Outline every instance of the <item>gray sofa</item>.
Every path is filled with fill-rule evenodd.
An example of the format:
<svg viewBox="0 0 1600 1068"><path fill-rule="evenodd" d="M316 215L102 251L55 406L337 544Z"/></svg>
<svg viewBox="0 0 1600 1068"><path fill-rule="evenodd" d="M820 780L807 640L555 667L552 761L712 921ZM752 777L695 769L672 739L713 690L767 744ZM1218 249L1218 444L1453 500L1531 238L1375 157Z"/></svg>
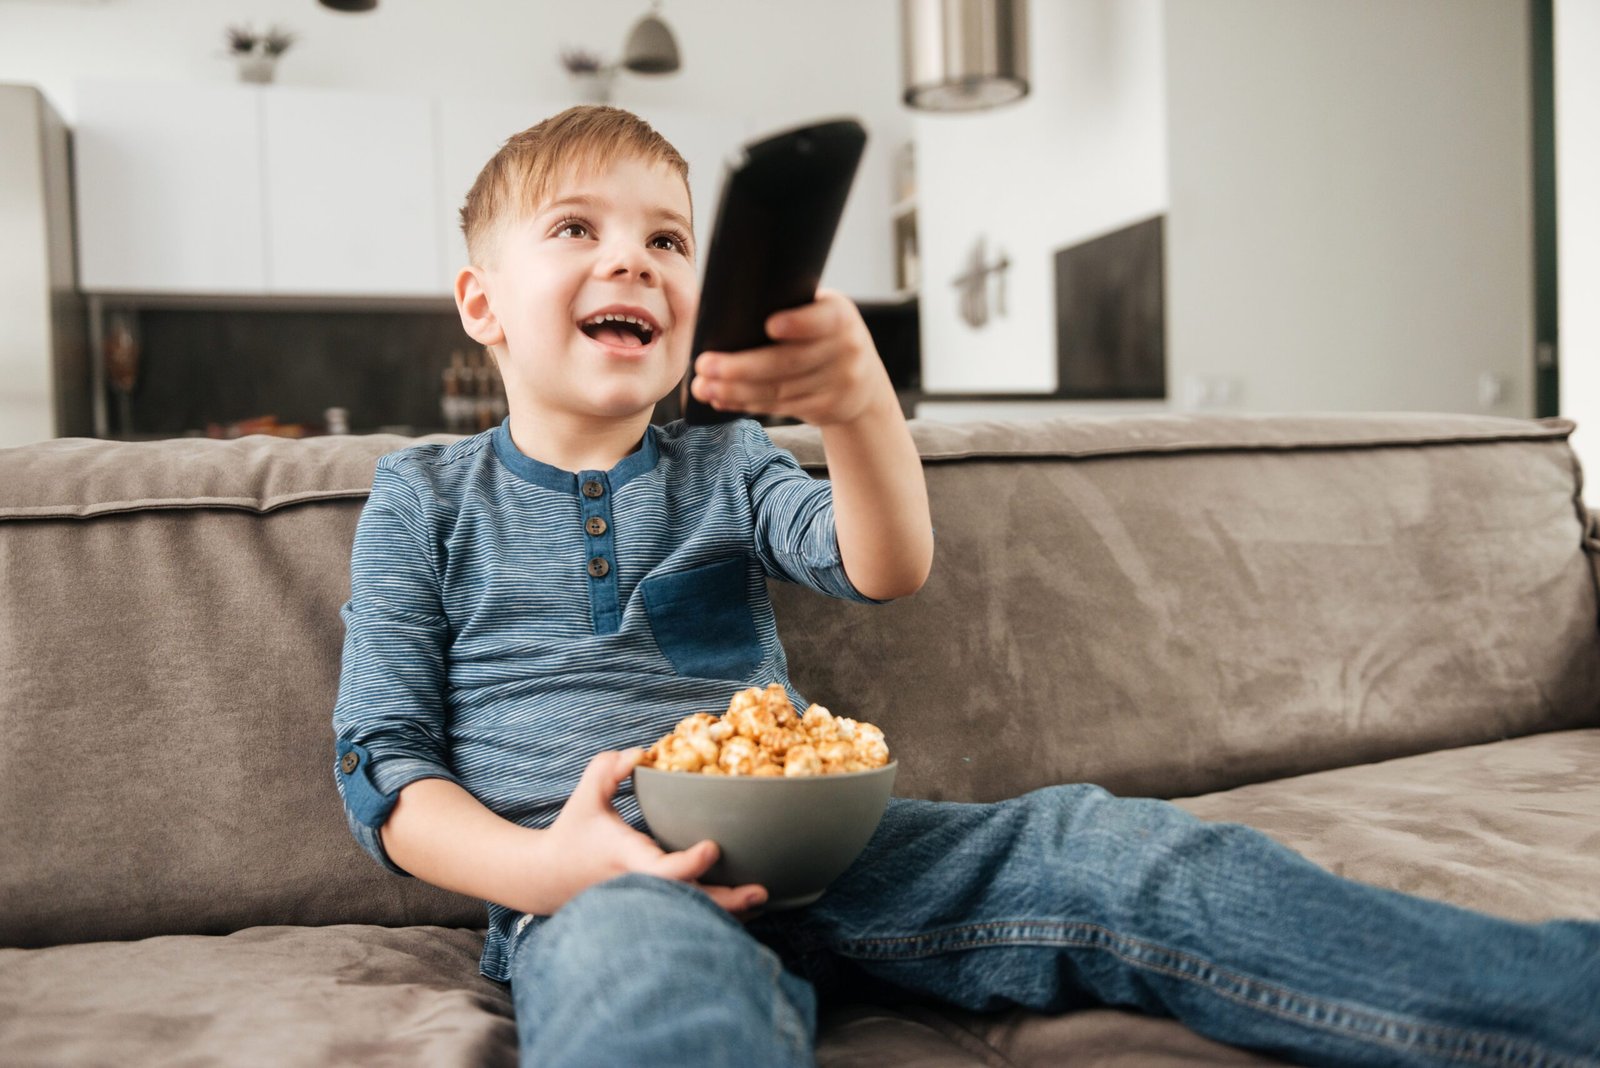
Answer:
<svg viewBox="0 0 1600 1068"><path fill-rule="evenodd" d="M1581 505L1569 424L1436 415L1072 419L1036 424L919 425L938 537L935 575L917 597L874 609L779 588L776 608L799 688L811 698L883 726L899 760L902 795L992 801L1050 783L1090 780L1122 793L1171 797L1205 818L1250 823L1347 876L1524 919L1600 915L1600 642L1596 581L1600 525ZM509 1064L516 1056L507 993L477 974L481 904L384 873L350 839L333 785L331 725L351 537L376 458L405 439L362 437L118 443L71 439L0 451L0 951L0 1059L9 1064ZM1262 1063L1171 1023L1102 1008L1048 1019L1016 1011L978 1016L914 1004L828 1006L818 1046L822 1065L1126 1065ZM773 432L809 466L821 461L816 436L803 428Z"/></svg>

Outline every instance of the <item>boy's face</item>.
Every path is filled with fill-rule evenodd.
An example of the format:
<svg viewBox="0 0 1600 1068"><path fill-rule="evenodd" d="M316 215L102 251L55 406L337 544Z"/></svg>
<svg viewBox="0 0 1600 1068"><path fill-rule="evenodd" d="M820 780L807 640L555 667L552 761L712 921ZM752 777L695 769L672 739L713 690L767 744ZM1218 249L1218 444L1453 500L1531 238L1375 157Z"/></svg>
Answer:
<svg viewBox="0 0 1600 1068"><path fill-rule="evenodd" d="M698 298L688 192L682 178L666 165L625 157L587 175L559 178L536 213L507 226L499 237L496 257L481 273L488 300L503 336L501 368L510 403L530 415L573 415L619 419L647 412L670 391L686 371Z"/></svg>

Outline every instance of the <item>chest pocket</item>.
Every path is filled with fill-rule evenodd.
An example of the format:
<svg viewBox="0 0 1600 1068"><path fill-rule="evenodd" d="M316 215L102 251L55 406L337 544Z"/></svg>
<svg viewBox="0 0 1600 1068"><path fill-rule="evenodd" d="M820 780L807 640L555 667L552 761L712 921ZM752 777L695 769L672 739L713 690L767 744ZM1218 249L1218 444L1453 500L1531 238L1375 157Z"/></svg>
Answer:
<svg viewBox="0 0 1600 1068"><path fill-rule="evenodd" d="M680 675L703 678L743 680L761 663L762 650L747 597L747 559L739 555L684 571L647 577L640 586L654 640Z"/></svg>

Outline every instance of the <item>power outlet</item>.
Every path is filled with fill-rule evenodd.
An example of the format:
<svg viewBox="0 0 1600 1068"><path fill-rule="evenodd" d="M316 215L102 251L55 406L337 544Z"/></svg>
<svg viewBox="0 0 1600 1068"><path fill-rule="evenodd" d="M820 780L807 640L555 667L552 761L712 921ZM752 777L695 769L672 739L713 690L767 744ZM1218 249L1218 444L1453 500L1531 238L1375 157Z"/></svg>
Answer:
<svg viewBox="0 0 1600 1068"><path fill-rule="evenodd" d="M1484 371L1478 378L1478 399L1480 407L1485 410L1491 410L1504 403L1508 395L1508 384L1503 376L1493 372Z"/></svg>
<svg viewBox="0 0 1600 1068"><path fill-rule="evenodd" d="M1236 407L1243 396L1243 383L1238 377L1224 375L1189 375L1184 378L1180 398L1184 410L1211 410Z"/></svg>

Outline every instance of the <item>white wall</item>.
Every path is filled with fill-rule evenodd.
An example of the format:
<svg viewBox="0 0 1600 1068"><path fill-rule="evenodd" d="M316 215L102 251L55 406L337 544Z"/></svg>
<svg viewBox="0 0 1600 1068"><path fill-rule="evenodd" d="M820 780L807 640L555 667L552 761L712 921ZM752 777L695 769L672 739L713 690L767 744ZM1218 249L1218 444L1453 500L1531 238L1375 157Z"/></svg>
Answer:
<svg viewBox="0 0 1600 1068"><path fill-rule="evenodd" d="M4 248L0 250L0 449L52 436L54 404L50 365L38 355L50 351L51 299L49 244L44 213L40 210L45 194L38 97L17 88L0 92L0 130L33 132L33 136L7 143L0 153L0 234L4 234Z"/></svg>
<svg viewBox="0 0 1600 1068"><path fill-rule="evenodd" d="M1153 215L1166 207L1160 8L1158 0L1035 0L1030 4L1032 91L1024 101L986 112L914 117L921 265L922 384L929 392L1049 392L1056 388L1053 255L1058 249ZM975 329L960 318L953 279L965 270L968 255L981 236L992 258L1003 250L1011 263L1006 280L1007 314Z"/></svg>
<svg viewBox="0 0 1600 1068"><path fill-rule="evenodd" d="M1533 413L1530 95L1525 5L1497 0L1168 0L1167 79L1171 206L1168 247L1170 365L1180 385L1207 378L1238 384L1238 408L1261 410L1439 410L1523 416ZM1504 389L1498 400L1479 396L1485 374Z"/></svg>
<svg viewBox="0 0 1600 1068"><path fill-rule="evenodd" d="M1600 5L1591 0L1554 0L1558 230L1560 413L1578 422L1579 429L1572 439L1586 473L1585 498L1592 508L1600 508L1600 302L1596 299L1600 292L1600 69L1594 58L1600 54Z"/></svg>
<svg viewBox="0 0 1600 1068"><path fill-rule="evenodd" d="M472 92L494 101L578 99L558 59L563 48L582 48L615 60L630 26L651 8L647 0L453 0L449 3L382 0L374 12L358 15L336 13L305 0L0 0L0 81L38 84L70 124L74 117L73 82L82 79L181 81L233 80L236 75L225 49L224 27L246 22L261 30L276 23L300 35L279 65L277 80L284 84L378 90L453 97ZM676 34L684 62L679 74L654 78L620 74L614 100L619 106L727 114L744 118L759 132L840 113L862 117L872 137L824 282L860 298L880 297L892 291L892 237L888 221L891 151L910 136L910 122L899 103L898 4L883 0L740 0L666 0L660 12Z"/></svg>

